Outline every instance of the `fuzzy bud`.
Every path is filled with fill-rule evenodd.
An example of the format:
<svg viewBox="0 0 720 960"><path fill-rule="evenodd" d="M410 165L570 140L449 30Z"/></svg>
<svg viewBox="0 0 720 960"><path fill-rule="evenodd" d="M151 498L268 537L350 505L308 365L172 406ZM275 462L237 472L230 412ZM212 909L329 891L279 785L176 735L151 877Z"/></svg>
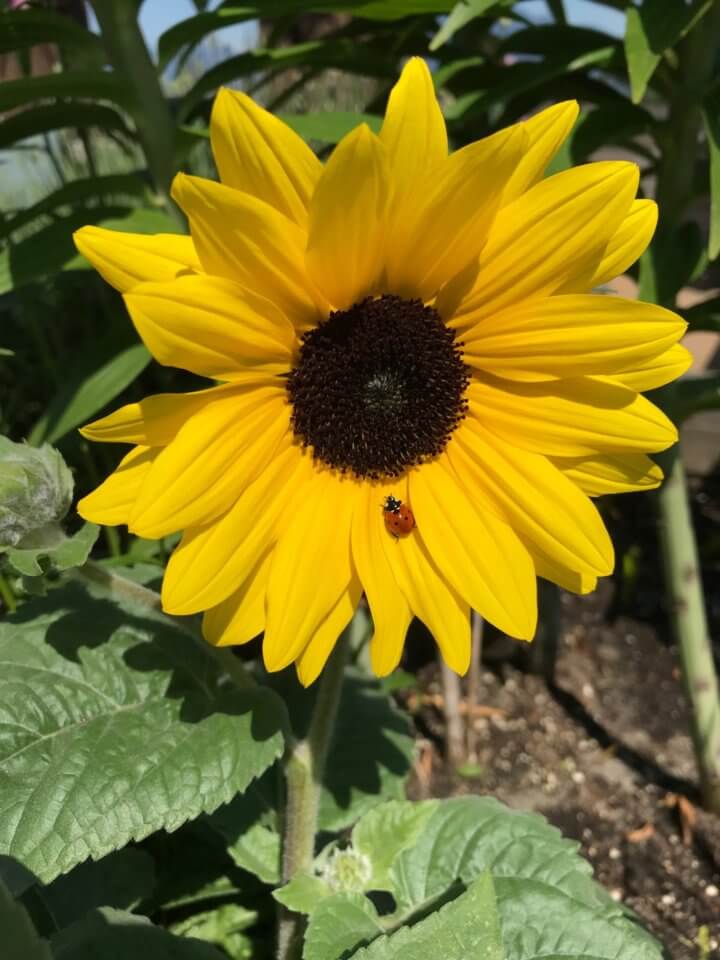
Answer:
<svg viewBox="0 0 720 960"><path fill-rule="evenodd" d="M58 525L70 508L73 491L73 476L58 451L46 444L37 449L24 443L15 443L0 435L0 549L34 547L62 535Z"/></svg>

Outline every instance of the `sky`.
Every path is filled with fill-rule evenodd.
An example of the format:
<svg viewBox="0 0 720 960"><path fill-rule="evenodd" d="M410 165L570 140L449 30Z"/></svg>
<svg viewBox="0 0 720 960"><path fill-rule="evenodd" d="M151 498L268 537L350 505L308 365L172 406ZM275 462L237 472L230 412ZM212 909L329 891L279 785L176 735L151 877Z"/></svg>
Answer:
<svg viewBox="0 0 720 960"><path fill-rule="evenodd" d="M151 50L155 52L159 35L174 24L194 14L195 8L191 0L145 0L141 8L140 22ZM598 28L621 37L624 30L624 16L621 12L588 0L565 0L568 19L574 25ZM256 27L252 22L225 27L220 34L224 43L241 51L251 45L256 35ZM517 8L531 19L537 19L546 14L547 8L544 0L521 0ZM218 0L210 5L217 6Z"/></svg>

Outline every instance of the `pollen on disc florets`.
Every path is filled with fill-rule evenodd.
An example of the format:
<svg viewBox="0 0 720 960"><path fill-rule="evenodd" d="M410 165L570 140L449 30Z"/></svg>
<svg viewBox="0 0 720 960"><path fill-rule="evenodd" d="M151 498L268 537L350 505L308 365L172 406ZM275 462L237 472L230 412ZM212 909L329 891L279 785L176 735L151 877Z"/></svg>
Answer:
<svg viewBox="0 0 720 960"><path fill-rule="evenodd" d="M452 433L467 412L465 393L470 378L453 331L445 325L437 311L418 300L407 300L390 294L377 298L367 298L347 310L332 312L326 321L304 335L296 365L288 377L287 388L292 407L292 423L295 435L323 463L341 472L368 479L399 476L409 468L436 457L444 449Z"/></svg>

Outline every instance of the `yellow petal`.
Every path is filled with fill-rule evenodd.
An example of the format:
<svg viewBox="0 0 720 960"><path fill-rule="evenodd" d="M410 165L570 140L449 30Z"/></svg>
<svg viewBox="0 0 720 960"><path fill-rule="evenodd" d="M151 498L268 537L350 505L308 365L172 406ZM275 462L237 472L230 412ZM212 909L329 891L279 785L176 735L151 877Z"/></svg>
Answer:
<svg viewBox="0 0 720 960"><path fill-rule="evenodd" d="M693 358L689 350L680 344L675 344L668 350L653 358L612 375L611 380L636 391L643 391L652 390L671 382L686 372L692 364Z"/></svg>
<svg viewBox="0 0 720 960"><path fill-rule="evenodd" d="M424 465L410 475L410 503L417 522L416 532L410 536L420 536L438 567L464 599L485 618L512 636L529 640L534 635L537 615L535 573L529 554L509 525L473 505L464 486L460 484L447 456Z"/></svg>
<svg viewBox="0 0 720 960"><path fill-rule="evenodd" d="M329 158L312 198L306 260L308 273L314 283L337 309L346 308L376 291L383 262L386 224L391 185L389 168L383 145L363 123L342 139Z"/></svg>
<svg viewBox="0 0 720 960"><path fill-rule="evenodd" d="M370 648L371 662L374 673L379 676L385 676L394 670L400 660L408 627L412 618L409 606L394 578L393 571L385 555L383 541L388 535L382 520L382 507L385 497L393 492L394 485L364 484L359 494L352 529L352 549L353 561L370 607L374 630Z"/></svg>
<svg viewBox="0 0 720 960"><path fill-rule="evenodd" d="M187 420L211 401L236 392L235 385L223 385L199 391L182 394L160 394L150 396L139 402L125 405L107 416L82 427L79 432L85 437L96 442L116 442L140 444L147 446L165 446L173 439Z"/></svg>
<svg viewBox="0 0 720 960"><path fill-rule="evenodd" d="M584 595L594 591L597 585L597 577L570 569L549 558L533 544L527 543L534 562L537 576L556 584L567 591L577 594Z"/></svg>
<svg viewBox="0 0 720 960"><path fill-rule="evenodd" d="M232 381L250 373L279 374L289 371L296 338L293 327L280 309L263 297L244 289L232 281L217 277L196 276L181 278L171 283L141 284L124 298L137 331L157 361L165 365L185 369L203 376Z"/></svg>
<svg viewBox="0 0 720 960"><path fill-rule="evenodd" d="M572 100L558 103L539 112L530 118L522 122L527 135L527 145L520 163L516 166L504 191L503 204L506 204L519 196L541 179L547 166L569 134L578 116L579 108L577 101Z"/></svg>
<svg viewBox="0 0 720 960"><path fill-rule="evenodd" d="M650 452L665 449L677 440L677 431L665 414L642 396L620 385L599 378L581 377L538 384L496 380L487 376L482 382L475 380L468 389L471 411L479 422L511 444L537 453L559 456L591 456L600 451L631 451Z"/></svg>
<svg viewBox="0 0 720 960"><path fill-rule="evenodd" d="M561 472L583 491L590 496L647 490L657 488L663 480L663 470L644 454L627 454L608 454L591 458L554 458L553 461Z"/></svg>
<svg viewBox="0 0 720 960"><path fill-rule="evenodd" d="M219 604L204 613L202 624L203 635L207 641L216 646L240 645L248 642L263 631L265 623L265 599L271 554L270 551L259 561L242 586Z"/></svg>
<svg viewBox="0 0 720 960"><path fill-rule="evenodd" d="M307 225L307 214L310 198L322 170L322 165L313 152L293 130L242 92L221 88L218 92L212 110L210 125L212 151L221 180L224 184L257 197L303 227Z"/></svg>
<svg viewBox="0 0 720 960"><path fill-rule="evenodd" d="M316 630L312 638L297 659L296 666L298 678L301 684L307 687L315 681L323 669L341 634L349 623L359 603L363 591L356 577L351 583L349 589L343 593L336 605Z"/></svg>
<svg viewBox="0 0 720 960"><path fill-rule="evenodd" d="M281 531L273 554L267 596L267 621L263 649L264 664L269 671L281 670L296 659L349 588L353 579L350 545L352 515L358 487L353 481L339 478L328 472L317 473L314 483Z"/></svg>
<svg viewBox="0 0 720 960"><path fill-rule="evenodd" d="M412 57L404 67L399 79L391 91L382 127L379 136L386 149L394 181L393 218L400 221L410 214L428 177L448 158L448 143L444 119L436 97L432 77L425 61L418 57Z"/></svg>
<svg viewBox="0 0 720 960"><path fill-rule="evenodd" d="M200 263L191 238L187 236L168 234L149 235L119 232L94 226L86 226L75 232L73 238L77 248L109 284L121 292L126 292L139 283L147 281L168 281L185 274L201 270Z"/></svg>
<svg viewBox="0 0 720 960"><path fill-rule="evenodd" d="M146 479L130 519L130 529L141 537L154 538L192 526L205 524L229 509L246 487L261 472L281 444L290 444L289 409L281 387L261 387L243 391L209 403L187 421L170 444L162 449Z"/></svg>
<svg viewBox="0 0 720 960"><path fill-rule="evenodd" d="M612 571L614 563L613 546L598 511L588 498L546 458L503 442L469 418L458 427L448 447L448 457L470 496L475 488L486 490L496 503L498 509L513 529L525 540L534 544L549 557L561 565L596 575L605 575Z"/></svg>
<svg viewBox="0 0 720 960"><path fill-rule="evenodd" d="M654 234L658 217L657 204L653 200L641 199L633 202L627 215L611 238L600 263L588 284L589 288L600 286L609 282L626 271L638 259L648 246Z"/></svg>
<svg viewBox="0 0 720 960"><path fill-rule="evenodd" d="M259 561L275 541L278 523L292 513L295 503L302 498L313 475L310 457L301 456L297 448L293 446L279 452L242 494L226 514L209 525L186 530L180 543L173 553L167 567L162 588L162 604L167 612L179 615L188 615L217 605L243 584Z"/></svg>
<svg viewBox="0 0 720 960"><path fill-rule="evenodd" d="M443 658L450 668L463 675L467 670L470 660L470 629L469 606L433 562L421 537L417 536L417 529L405 538L396 540L385 530L381 512L377 514L375 522L383 525L383 538L382 543L386 558L393 572L393 579L399 586L412 611L429 629L440 649ZM407 496L397 483L395 489L399 498L407 502Z"/></svg>
<svg viewBox="0 0 720 960"><path fill-rule="evenodd" d="M313 326L327 314L327 305L308 280L304 265L305 231L266 203L248 194L205 179L180 174L173 181L172 195L188 216L196 249L206 272L233 280L271 301L284 312L296 327L305 328Z"/></svg>
<svg viewBox="0 0 720 960"><path fill-rule="evenodd" d="M83 519L106 525L126 524L137 497L157 455L157 451L138 445L123 458L115 471L94 491L79 501L77 508L78 512Z"/></svg>
<svg viewBox="0 0 720 960"><path fill-rule="evenodd" d="M522 380L539 380L591 374L612 374L656 357L683 335L687 325L677 314L653 304L602 295L579 294L554 296L525 302L486 318L462 334L464 354L468 363L497 375Z"/></svg>
<svg viewBox="0 0 720 960"><path fill-rule="evenodd" d="M469 263L477 260L502 197L504 186L521 156L525 143L525 133L521 124L457 150L449 159L436 170L420 196L414 197L414 210L407 209L388 246L386 261L387 290L409 298L431 299L440 287L461 271Z"/></svg>
<svg viewBox="0 0 720 960"><path fill-rule="evenodd" d="M530 298L550 295L571 282L589 282L611 237L626 215L637 189L639 173L636 164L621 161L602 161L566 170L540 182L500 211L495 220L480 258L478 278L449 325L465 328L502 309ZM448 316L442 293L437 305L441 315ZM454 304L456 292L451 288L447 298Z"/></svg>

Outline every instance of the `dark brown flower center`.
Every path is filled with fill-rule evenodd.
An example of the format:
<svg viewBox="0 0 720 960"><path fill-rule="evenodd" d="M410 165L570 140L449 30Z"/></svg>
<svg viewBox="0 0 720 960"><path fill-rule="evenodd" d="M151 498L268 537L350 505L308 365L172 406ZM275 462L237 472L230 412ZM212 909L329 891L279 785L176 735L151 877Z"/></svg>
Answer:
<svg viewBox="0 0 720 960"><path fill-rule="evenodd" d="M446 326L436 311L419 301L386 295L376 299L369 298L344 311L333 312L326 321L303 336L297 364L288 377L287 390L293 408L292 422L295 435L320 461L341 472L368 479L399 476L409 468L436 457L444 449L454 429L466 414L465 392L470 377L453 331Z"/></svg>

